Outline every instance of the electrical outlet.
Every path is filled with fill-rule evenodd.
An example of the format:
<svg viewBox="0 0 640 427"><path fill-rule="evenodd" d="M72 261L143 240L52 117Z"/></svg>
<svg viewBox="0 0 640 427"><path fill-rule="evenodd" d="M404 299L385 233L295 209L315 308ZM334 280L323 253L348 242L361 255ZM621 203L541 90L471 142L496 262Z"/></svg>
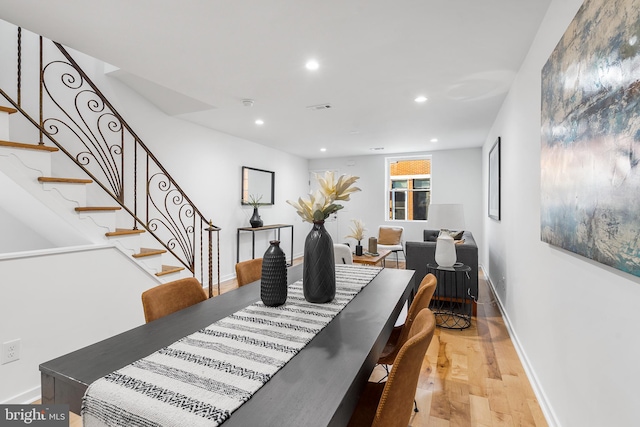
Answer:
<svg viewBox="0 0 640 427"><path fill-rule="evenodd" d="M2 344L1 360L0 364L5 364L19 359L20 355L21 339L17 339L15 340L9 341Z"/></svg>

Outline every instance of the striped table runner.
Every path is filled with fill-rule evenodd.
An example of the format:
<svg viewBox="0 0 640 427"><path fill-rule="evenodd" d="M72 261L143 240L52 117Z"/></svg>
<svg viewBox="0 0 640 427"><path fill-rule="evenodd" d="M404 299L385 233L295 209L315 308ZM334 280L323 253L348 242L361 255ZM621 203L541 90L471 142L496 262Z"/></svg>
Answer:
<svg viewBox="0 0 640 427"><path fill-rule="evenodd" d="M336 297L332 302L324 304L309 303L304 299L301 280L289 286L287 302L279 307L267 307L261 302L257 302L186 337L96 381L89 386L83 399L83 427L114 426L138 427L171 426L180 427L219 426L309 342L319 332L380 272L382 268L351 265L336 265Z"/></svg>

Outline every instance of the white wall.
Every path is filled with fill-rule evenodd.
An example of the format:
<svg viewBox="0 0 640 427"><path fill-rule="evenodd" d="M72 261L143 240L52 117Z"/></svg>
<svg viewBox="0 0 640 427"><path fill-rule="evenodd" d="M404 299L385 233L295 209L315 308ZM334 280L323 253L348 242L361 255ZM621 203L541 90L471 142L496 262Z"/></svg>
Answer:
<svg viewBox="0 0 640 427"><path fill-rule="evenodd" d="M497 136L502 136L502 219L499 223L485 217L484 222L486 240L480 255L500 298L519 344L550 409L552 424L567 426L629 426L638 424L637 407L640 397L637 383L640 376L640 343L637 338L637 303L640 299L640 279L540 242L540 147L541 69L582 3L582 0L553 0L537 36L484 145L482 159L487 159L488 153ZM486 164L484 160L484 182L487 175Z"/></svg>
<svg viewBox="0 0 640 427"><path fill-rule="evenodd" d="M351 201L344 203L345 208L338 212L338 220L337 233L333 234L334 242L338 236L338 242L349 241L354 244L353 239L344 239L345 235L350 234L351 219L362 219L367 229L365 241L371 236L377 236L378 226L396 224L405 227L404 241L423 241L422 230L429 228L428 221L389 221L386 216L385 203L387 197L385 177L386 158L399 156L390 154L343 158L316 159L309 162L309 170L336 170L340 175L344 173L361 177L356 184L363 191L352 194ZM461 149L405 154L401 156L432 155L432 203L460 203L464 204L466 228L472 232L479 245L483 240L482 164L481 149Z"/></svg>
<svg viewBox="0 0 640 427"><path fill-rule="evenodd" d="M0 402L26 403L40 398L40 383L39 364L145 323L140 296L143 291L158 284L131 259L112 247L93 247L79 248L53 251L36 251L12 258L0 256L0 343L21 339L21 354L19 360L0 366Z"/></svg>

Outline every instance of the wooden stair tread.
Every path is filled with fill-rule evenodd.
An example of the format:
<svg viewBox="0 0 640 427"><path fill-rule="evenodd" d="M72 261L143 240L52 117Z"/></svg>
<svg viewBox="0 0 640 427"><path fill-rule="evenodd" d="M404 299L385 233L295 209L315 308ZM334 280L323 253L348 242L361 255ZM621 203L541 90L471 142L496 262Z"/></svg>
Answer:
<svg viewBox="0 0 640 427"><path fill-rule="evenodd" d="M162 276L173 273L179 272L185 269L184 267L177 267L173 266L163 265L162 267L162 271L154 274L159 277Z"/></svg>
<svg viewBox="0 0 640 427"><path fill-rule="evenodd" d="M2 106L0 106L0 112L4 112L10 114L16 113L18 110L14 108Z"/></svg>
<svg viewBox="0 0 640 427"><path fill-rule="evenodd" d="M146 231L143 229L134 230L128 229L116 229L116 231L104 233L107 237L111 237L127 235L131 235L144 233Z"/></svg>
<svg viewBox="0 0 640 427"><path fill-rule="evenodd" d="M68 178L46 177L39 177L37 181L44 183L60 183L83 184L89 184L94 182L90 179L76 178Z"/></svg>
<svg viewBox="0 0 640 427"><path fill-rule="evenodd" d="M139 253L134 254L133 257L136 258L142 258L144 257L158 255L166 253L167 251L163 249L143 248L141 248Z"/></svg>
<svg viewBox="0 0 640 427"><path fill-rule="evenodd" d="M89 206L87 207L76 207L74 211L81 212L104 211L114 211L119 210L122 208L119 206Z"/></svg>
<svg viewBox="0 0 640 427"><path fill-rule="evenodd" d="M43 145L33 144L29 144L0 140L0 146L12 148L26 149L38 151L56 152L60 150L56 147L52 147Z"/></svg>

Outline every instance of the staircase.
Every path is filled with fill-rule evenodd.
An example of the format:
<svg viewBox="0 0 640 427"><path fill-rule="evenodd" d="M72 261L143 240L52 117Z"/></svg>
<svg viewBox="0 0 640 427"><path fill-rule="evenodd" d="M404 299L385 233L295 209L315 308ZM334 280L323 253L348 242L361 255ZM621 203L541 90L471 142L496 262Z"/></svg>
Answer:
<svg viewBox="0 0 640 427"><path fill-rule="evenodd" d="M60 152L59 148L40 145L8 141L7 116L16 113L16 109L0 106L0 149L0 169L26 191L35 193L35 197L44 203L52 210L73 208L78 221L70 221L94 243L109 242L138 261L142 268L163 281L174 280L183 276L188 271L169 255L166 249L160 248L141 247L144 243L141 235L147 231L142 229L135 230L116 227L118 212L123 209L119 206L86 206L86 187L93 183L92 179L83 178L42 176L51 170L51 156ZM24 188L28 181L40 183L40 194L32 188ZM44 192L51 192L53 196L60 199L58 204L54 204L44 196ZM146 239L148 244L153 244L153 239ZM79 225L83 222L87 222L89 227Z"/></svg>
<svg viewBox="0 0 640 427"><path fill-rule="evenodd" d="M0 106L0 170L93 242L112 244L127 254L160 281L167 281L190 275L198 278L213 293L214 232L221 230L206 219L160 163L63 46L17 27L15 67L17 77L14 88L9 90L1 80L0 94L6 101L6 106ZM40 76L40 82L34 87L23 87L24 74L35 75L26 64L35 65L35 74ZM18 141L12 140L9 129L17 125ZM51 170L71 171L68 176L57 176ZM63 168L53 167L61 162L71 165ZM215 241L215 252L219 261L219 244ZM219 265L216 281L219 288ZM29 144L23 140L38 140ZM0 68L8 65L5 59Z"/></svg>

